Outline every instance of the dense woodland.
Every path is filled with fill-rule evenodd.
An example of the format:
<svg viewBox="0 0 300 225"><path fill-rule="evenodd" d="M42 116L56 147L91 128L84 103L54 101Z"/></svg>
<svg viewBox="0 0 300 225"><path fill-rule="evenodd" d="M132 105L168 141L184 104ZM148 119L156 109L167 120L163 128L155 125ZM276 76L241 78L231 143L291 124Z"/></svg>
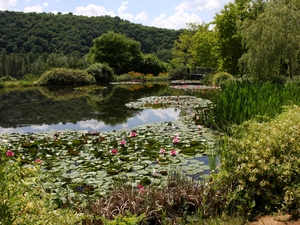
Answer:
<svg viewBox="0 0 300 225"><path fill-rule="evenodd" d="M188 69L199 68L212 68L216 71L226 72L235 76L244 77L252 77L265 80L281 77L292 77L300 75L300 0L272 0L268 1L254 0L236 0L229 3L216 15L211 23L195 24L189 24L187 28L182 30L171 30L144 26L140 24L135 24L117 17L104 16L96 17L76 16L72 14L31 13L0 11L0 77L10 75L19 80L33 76L37 77L47 70L57 67L80 69L87 69L91 63L106 63L111 66L116 74L127 73L133 70L145 74L157 70L154 74L180 68ZM133 59L128 63L122 60L116 60L125 64L122 68L118 65L112 65L112 54L120 56L120 49L115 44L114 52L106 48L106 53L94 45L97 38L101 46L106 46L112 39L102 35L115 33L127 36L117 38L121 42L136 43L132 45L138 51L134 53L123 49ZM85 55L89 55L90 63L86 59ZM136 69L132 64L140 64ZM140 69L147 67L147 72ZM182 74L183 69L178 74Z"/></svg>

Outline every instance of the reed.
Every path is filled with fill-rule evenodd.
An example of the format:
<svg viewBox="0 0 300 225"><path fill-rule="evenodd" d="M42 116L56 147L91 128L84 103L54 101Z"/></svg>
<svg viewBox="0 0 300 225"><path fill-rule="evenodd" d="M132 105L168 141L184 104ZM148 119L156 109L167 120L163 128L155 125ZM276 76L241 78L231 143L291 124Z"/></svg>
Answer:
<svg viewBox="0 0 300 225"><path fill-rule="evenodd" d="M248 120L255 118L264 121L269 118L273 118L282 112L283 110L282 106L294 104L298 104L300 101L300 82L292 82L285 84L275 84L270 82L266 82L242 80L242 81L229 82L223 85L222 86L218 94L212 99L213 103L208 110L204 111L202 115L205 119L207 125L226 132L230 131L230 126L233 124L239 125Z"/></svg>

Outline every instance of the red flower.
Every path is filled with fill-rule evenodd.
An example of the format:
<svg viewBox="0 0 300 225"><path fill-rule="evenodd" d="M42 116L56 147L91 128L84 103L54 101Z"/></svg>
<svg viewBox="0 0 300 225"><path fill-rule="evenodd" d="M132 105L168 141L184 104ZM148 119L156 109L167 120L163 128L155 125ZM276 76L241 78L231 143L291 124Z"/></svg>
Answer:
<svg viewBox="0 0 300 225"><path fill-rule="evenodd" d="M14 152L10 150L9 150L6 152L6 156L9 157L13 157L14 156Z"/></svg>
<svg viewBox="0 0 300 225"><path fill-rule="evenodd" d="M138 188L140 192L144 192L144 186L140 184L138 184L137 187Z"/></svg>
<svg viewBox="0 0 300 225"><path fill-rule="evenodd" d="M42 160L40 159L35 159L35 163L40 164L42 163Z"/></svg>
<svg viewBox="0 0 300 225"><path fill-rule="evenodd" d="M118 152L118 150L116 149L112 149L111 152L113 154L117 154Z"/></svg>

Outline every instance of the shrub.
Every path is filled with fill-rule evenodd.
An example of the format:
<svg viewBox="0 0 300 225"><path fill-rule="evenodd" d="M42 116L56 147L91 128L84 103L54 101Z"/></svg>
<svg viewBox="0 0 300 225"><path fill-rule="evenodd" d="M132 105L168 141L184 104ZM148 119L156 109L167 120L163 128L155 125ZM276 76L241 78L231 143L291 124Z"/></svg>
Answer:
<svg viewBox="0 0 300 225"><path fill-rule="evenodd" d="M42 74L42 75L37 82L37 84L42 85L71 85L92 84L96 82L95 78L91 75L86 72L87 71L80 70L61 68L54 68Z"/></svg>
<svg viewBox="0 0 300 225"><path fill-rule="evenodd" d="M157 58L158 57L152 54L146 54L148 55L143 55L143 57L140 64L140 72L144 73L145 74L154 74L154 76L158 76L158 74L162 72L166 72L167 69L164 63Z"/></svg>
<svg viewBox="0 0 300 225"><path fill-rule="evenodd" d="M108 64L104 63L94 63L86 70L88 74L89 74L95 77L97 83L108 83L112 81L113 80L114 72L113 70Z"/></svg>
<svg viewBox="0 0 300 225"><path fill-rule="evenodd" d="M219 86L223 84L223 83L228 81L229 80L233 80L234 78L234 76L226 72L221 72L214 74L212 78L212 85L217 86Z"/></svg>
<svg viewBox="0 0 300 225"><path fill-rule="evenodd" d="M222 180L222 186L231 186L232 190L229 195L227 202L236 208L243 209L245 213L270 213L278 210L282 210L299 215L300 201L300 179L299 175L300 169L300 138L299 134L300 122L300 106L289 106L284 112L274 119L268 122L261 123L254 121L245 122L244 124L235 128L233 136L225 142L227 147L223 150L223 158L221 166L221 172L216 179Z"/></svg>
<svg viewBox="0 0 300 225"><path fill-rule="evenodd" d="M186 68L188 67L181 65L183 66L180 66L170 71L169 74L170 80L175 80L186 79L190 79L190 72L189 68Z"/></svg>
<svg viewBox="0 0 300 225"><path fill-rule="evenodd" d="M1 82L10 81L17 81L17 79L13 77L8 75L8 76L1 77L0 80Z"/></svg>

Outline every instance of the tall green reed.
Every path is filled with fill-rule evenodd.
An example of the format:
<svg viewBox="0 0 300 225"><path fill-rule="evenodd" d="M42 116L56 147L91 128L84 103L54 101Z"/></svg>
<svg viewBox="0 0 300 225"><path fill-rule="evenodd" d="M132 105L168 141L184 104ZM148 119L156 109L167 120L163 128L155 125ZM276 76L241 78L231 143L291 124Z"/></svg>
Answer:
<svg viewBox="0 0 300 225"><path fill-rule="evenodd" d="M230 126L233 124L239 125L246 121L254 118L264 120L267 118L272 118L282 112L284 105L299 104L300 102L300 82L292 82L284 85L282 84L275 84L271 82L252 81L242 80L244 81L229 82L223 85L222 86L218 94L212 99L213 103L205 113L205 124L225 132L230 132Z"/></svg>

